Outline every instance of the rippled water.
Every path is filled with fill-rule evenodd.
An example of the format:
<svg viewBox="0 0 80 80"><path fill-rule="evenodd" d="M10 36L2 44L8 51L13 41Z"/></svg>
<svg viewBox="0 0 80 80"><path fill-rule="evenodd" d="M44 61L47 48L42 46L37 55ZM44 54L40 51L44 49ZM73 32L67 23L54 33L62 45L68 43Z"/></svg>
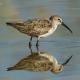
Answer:
<svg viewBox="0 0 80 80"><path fill-rule="evenodd" d="M80 0L43 0L6 0L0 0L0 37L0 80L37 80L68 80L66 79L73 80L79 80L80 78L80 26L79 28L80 22ZM56 30L54 34L46 38L40 39L40 44L39 49L44 52L49 53L56 57L60 63L64 62L69 56L73 55L72 59L71 60L65 67L63 72L59 74L56 74L56 75L50 72L37 72L19 71L12 71L8 72L7 73L6 68L11 66L15 64L21 59L30 54L30 49L29 51L28 45L29 37L25 36L27 35L22 34L15 29L14 29L10 27L5 24L8 21L22 21L26 20L30 18L39 17L48 17L55 14L60 15L63 19L66 24L72 29L73 33L74 34L70 34L65 28L61 27L60 27ZM36 51L36 49L35 45L36 39L34 39L33 42L33 50Z"/></svg>

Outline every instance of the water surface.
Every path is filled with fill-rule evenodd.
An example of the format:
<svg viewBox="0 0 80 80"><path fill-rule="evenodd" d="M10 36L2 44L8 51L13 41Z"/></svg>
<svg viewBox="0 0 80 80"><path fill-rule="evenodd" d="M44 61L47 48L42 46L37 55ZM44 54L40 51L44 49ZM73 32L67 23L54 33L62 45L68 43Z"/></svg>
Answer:
<svg viewBox="0 0 80 80"><path fill-rule="evenodd" d="M0 3L0 40L0 80L27 80L65 80L79 80L80 78L80 26L79 28L80 22L80 0L72 1L74 0L1 0ZM40 44L39 48L41 52L42 51L49 53L53 55L57 58L60 63L64 62L69 56L73 55L73 57L70 62L66 65L63 72L59 74L56 75L48 71L49 72L42 72L44 73L38 72L39 73L34 72L22 71L12 71L8 72L7 73L6 68L11 66L15 64L21 59L26 56L30 54L30 49L29 51L28 45L29 37L24 34L21 33L11 27L5 25L7 24L4 24L8 21L24 21L30 18L39 17L48 17L55 14L60 15L63 19L65 23L66 24L72 29L73 33L74 34L71 34L63 27L62 26L57 29L54 34L46 38L40 39ZM33 42L33 50L36 51L36 49L35 45L36 39L34 39Z"/></svg>

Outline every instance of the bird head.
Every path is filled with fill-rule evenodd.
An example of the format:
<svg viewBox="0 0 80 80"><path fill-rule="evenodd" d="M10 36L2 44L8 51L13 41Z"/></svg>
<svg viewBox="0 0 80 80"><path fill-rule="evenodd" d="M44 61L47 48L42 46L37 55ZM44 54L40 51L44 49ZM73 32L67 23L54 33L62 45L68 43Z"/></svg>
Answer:
<svg viewBox="0 0 80 80"><path fill-rule="evenodd" d="M65 24L60 16L54 15L55 16L51 16L49 19L52 23L52 24L57 26L58 28L58 25L62 25L66 28L72 33L72 30Z"/></svg>
<svg viewBox="0 0 80 80"><path fill-rule="evenodd" d="M65 65L71 60L72 56L71 56L62 64L57 64L54 66L53 67L51 70L51 72L56 74L62 72L64 68Z"/></svg>
<svg viewBox="0 0 80 80"><path fill-rule="evenodd" d="M64 66L60 64L56 66L55 65L55 69L54 66L51 70L51 72L57 74L63 71L64 67Z"/></svg>

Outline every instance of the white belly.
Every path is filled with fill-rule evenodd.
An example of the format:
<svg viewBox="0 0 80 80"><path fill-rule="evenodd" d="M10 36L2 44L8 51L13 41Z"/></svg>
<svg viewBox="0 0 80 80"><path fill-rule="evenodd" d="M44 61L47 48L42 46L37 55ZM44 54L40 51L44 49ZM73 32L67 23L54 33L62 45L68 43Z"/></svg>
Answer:
<svg viewBox="0 0 80 80"><path fill-rule="evenodd" d="M39 54L39 55L44 57L48 59L48 60L56 65L57 63L58 65L58 63L57 59L53 56L49 54Z"/></svg>
<svg viewBox="0 0 80 80"><path fill-rule="evenodd" d="M53 62L53 56L52 56L48 54L38 54L41 56L48 58L49 61L52 62Z"/></svg>
<svg viewBox="0 0 80 80"><path fill-rule="evenodd" d="M56 28L52 27L48 32L48 33L38 36L41 37L46 37L50 35L55 31L57 27Z"/></svg>

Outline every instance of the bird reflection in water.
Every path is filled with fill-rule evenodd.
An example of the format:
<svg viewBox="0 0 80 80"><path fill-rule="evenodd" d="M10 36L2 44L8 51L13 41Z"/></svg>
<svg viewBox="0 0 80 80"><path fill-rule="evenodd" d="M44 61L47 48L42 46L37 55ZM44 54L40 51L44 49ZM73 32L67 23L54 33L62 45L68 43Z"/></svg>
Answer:
<svg viewBox="0 0 80 80"><path fill-rule="evenodd" d="M63 64L58 63L57 59L53 56L49 54L46 52L40 52L37 46L37 52L33 52L31 48L30 47L31 53L31 54L24 58L20 60L17 64L12 67L7 68L7 71L16 70L25 70L29 71L38 72L51 71L51 72L56 74L62 72L64 70L64 66L69 62L72 57L71 55Z"/></svg>

